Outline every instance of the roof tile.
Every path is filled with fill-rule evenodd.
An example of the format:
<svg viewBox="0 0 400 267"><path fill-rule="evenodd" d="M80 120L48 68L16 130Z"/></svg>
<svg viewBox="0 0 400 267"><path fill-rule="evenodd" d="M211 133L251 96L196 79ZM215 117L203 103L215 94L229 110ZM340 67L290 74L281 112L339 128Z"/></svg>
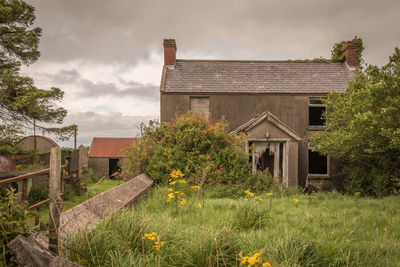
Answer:
<svg viewBox="0 0 400 267"><path fill-rule="evenodd" d="M222 92L241 93L326 93L332 91L344 91L348 86L348 81L357 75L357 70L348 68L345 63L335 62L328 63L309 60L295 61L256 61L202 60L177 60L175 68L167 70L164 92L188 93L218 93Z"/></svg>

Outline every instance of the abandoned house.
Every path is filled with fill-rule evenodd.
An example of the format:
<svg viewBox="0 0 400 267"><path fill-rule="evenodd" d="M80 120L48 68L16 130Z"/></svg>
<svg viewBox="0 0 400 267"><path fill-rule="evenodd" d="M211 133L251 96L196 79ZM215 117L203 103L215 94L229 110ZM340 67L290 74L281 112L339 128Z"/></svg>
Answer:
<svg viewBox="0 0 400 267"><path fill-rule="evenodd" d="M109 177L115 173L120 171L120 163L125 157L122 152L127 147L137 140L137 138L106 138L94 137L91 144L89 151L88 167L92 169L97 174Z"/></svg>
<svg viewBox="0 0 400 267"><path fill-rule="evenodd" d="M251 159L254 171L268 168L272 175L280 179L288 186L300 186L313 185L320 188L331 186L340 187L342 180L339 174L340 164L336 161L313 151L309 141L313 135L325 129L325 121L321 116L325 109L322 99L331 91L345 91L350 80L358 74L358 56L355 44L350 41L345 43L345 62L321 62L310 60L202 60L176 59L177 46L175 40L168 39L164 41L164 64L160 88L161 121L171 121L178 113L185 113L191 110L195 113L203 113L207 118L218 119L224 116L229 124L229 130L235 133L242 132L247 134L248 140L246 148L253 147Z"/></svg>

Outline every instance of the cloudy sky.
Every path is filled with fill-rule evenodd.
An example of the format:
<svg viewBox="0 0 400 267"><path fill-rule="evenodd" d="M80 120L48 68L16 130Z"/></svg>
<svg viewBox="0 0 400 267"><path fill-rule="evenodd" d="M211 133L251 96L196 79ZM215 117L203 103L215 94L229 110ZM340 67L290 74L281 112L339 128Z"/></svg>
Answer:
<svg viewBox="0 0 400 267"><path fill-rule="evenodd" d="M93 137L130 137L138 135L138 124L159 117L159 86L163 61L162 39L167 38L176 39L178 49L177 58L224 59L312 59L320 56L328 58L334 42L351 39L356 35L362 38L366 47L364 58L368 64L384 65L396 46L400 48L400 32L399 25L400 1L396 0L203 0L57 0L31 0L31 4L36 8L36 26L41 27L43 32L40 45L41 59L23 70L25 74L33 77L37 86L41 88L59 87L66 93L61 105L69 111L64 124L77 124L79 128L78 144L89 145ZM73 142L65 142L63 146L70 146Z"/></svg>

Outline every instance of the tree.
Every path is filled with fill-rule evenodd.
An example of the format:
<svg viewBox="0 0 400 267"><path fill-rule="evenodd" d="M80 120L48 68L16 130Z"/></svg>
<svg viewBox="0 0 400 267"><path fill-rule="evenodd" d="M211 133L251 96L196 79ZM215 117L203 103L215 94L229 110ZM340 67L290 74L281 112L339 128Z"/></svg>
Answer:
<svg viewBox="0 0 400 267"><path fill-rule="evenodd" d="M334 92L329 94L326 102L327 106L325 116L327 124L327 130L312 138L316 150L326 155L340 159L345 163L344 171L345 177L345 188L351 192L360 191L367 195L382 196L399 191L400 185L400 121L399 117L400 111L400 50L395 47L395 52L390 58L388 64L380 68L370 65L354 79L350 83L345 93Z"/></svg>
<svg viewBox="0 0 400 267"><path fill-rule="evenodd" d="M20 133L31 128L38 128L47 133L54 133L62 139L68 138L76 128L75 125L61 128L47 127L44 125L58 124L62 123L67 111L63 108L56 106L55 102L61 101L63 97L63 91L54 87L49 90L40 89L35 86L32 78L19 75L21 64L28 65L36 61L40 55L38 48L41 32L40 28L32 28L35 18L34 11L34 7L21 0L0 0L0 115L1 113L0 150L2 154L14 154L17 150L9 148L14 146Z"/></svg>

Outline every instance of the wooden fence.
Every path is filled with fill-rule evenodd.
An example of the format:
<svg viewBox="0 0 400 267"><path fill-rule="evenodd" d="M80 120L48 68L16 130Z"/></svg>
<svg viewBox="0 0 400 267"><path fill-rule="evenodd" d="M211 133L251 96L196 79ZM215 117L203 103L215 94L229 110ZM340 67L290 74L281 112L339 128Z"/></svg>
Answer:
<svg viewBox="0 0 400 267"><path fill-rule="evenodd" d="M40 208L49 202L49 217L50 227L49 232L56 236L55 239L51 237L49 239L49 248L54 252L58 253L59 242L59 234L58 232L59 220L63 207L64 202L65 184L66 180L77 177L76 173L80 170L70 170L69 165L61 165L61 151L59 147L53 147L50 156L50 168L45 169L28 173L14 177L2 180L0 180L0 185L10 184L14 182L23 181L23 185L21 199L21 203L27 203L28 189L28 180L40 175L49 174L49 198L29 206L29 210L37 210L35 217L35 226L39 224L40 216L39 217Z"/></svg>

